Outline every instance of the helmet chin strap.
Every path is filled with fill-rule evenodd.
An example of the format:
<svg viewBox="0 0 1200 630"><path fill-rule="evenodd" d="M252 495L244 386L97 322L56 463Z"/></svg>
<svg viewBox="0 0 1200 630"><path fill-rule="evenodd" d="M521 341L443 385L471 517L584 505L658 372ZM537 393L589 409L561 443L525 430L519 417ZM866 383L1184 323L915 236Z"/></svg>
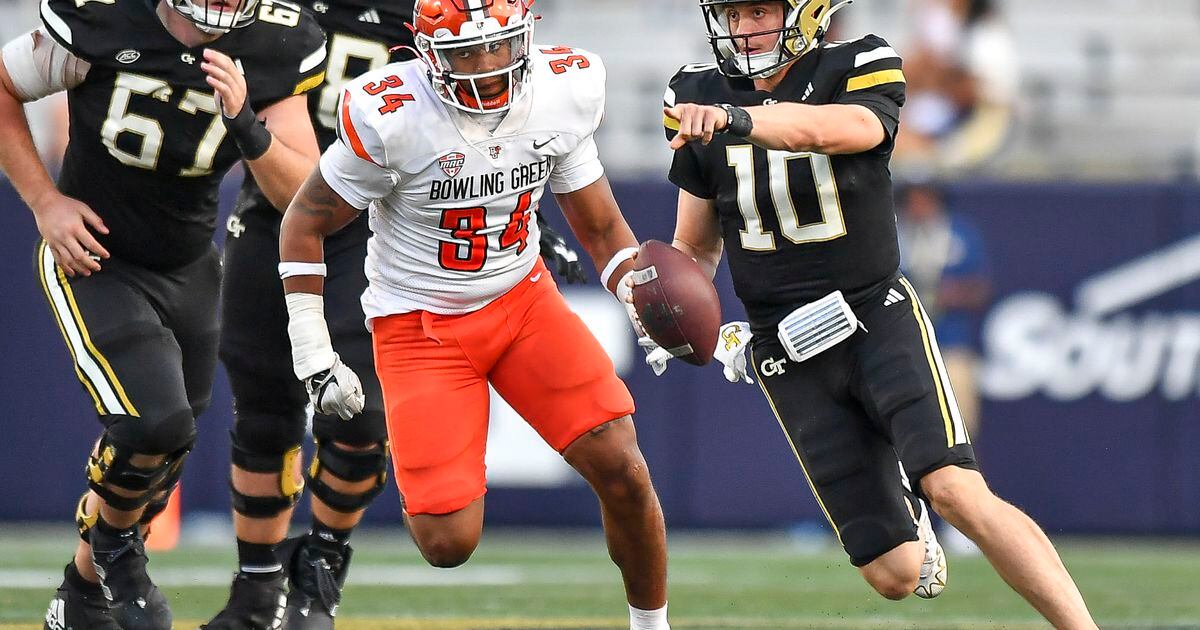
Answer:
<svg viewBox="0 0 1200 630"><path fill-rule="evenodd" d="M749 79L762 79L771 77L782 71L789 64L783 63L782 45L778 41L772 51L749 56L741 56L738 60L746 60L748 66L742 70ZM756 70L755 67L760 60L766 68L762 70Z"/></svg>
<svg viewBox="0 0 1200 630"><path fill-rule="evenodd" d="M193 22L194 27L207 34L214 35L223 35L230 32L232 28L211 26L197 22Z"/></svg>
<svg viewBox="0 0 1200 630"><path fill-rule="evenodd" d="M494 110L508 104L511 92L511 86L507 87L501 94L493 97L484 97L473 93L465 88L460 80L455 88L458 93L459 99L468 106L488 113L488 110Z"/></svg>

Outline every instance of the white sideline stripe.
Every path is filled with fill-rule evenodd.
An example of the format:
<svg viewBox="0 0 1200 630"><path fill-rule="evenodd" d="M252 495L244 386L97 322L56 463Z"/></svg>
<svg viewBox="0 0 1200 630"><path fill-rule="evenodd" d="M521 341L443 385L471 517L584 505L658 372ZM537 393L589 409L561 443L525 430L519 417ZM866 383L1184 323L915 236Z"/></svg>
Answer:
<svg viewBox="0 0 1200 630"><path fill-rule="evenodd" d="M899 58L899 55L891 46L881 47L868 51L857 54L855 58L855 67L860 67L867 64L884 59L893 58Z"/></svg>
<svg viewBox="0 0 1200 630"><path fill-rule="evenodd" d="M326 48L323 44L315 50L315 51L304 58L301 62L299 68L299 73L305 73L319 65L326 57L327 52Z"/></svg>
<svg viewBox="0 0 1200 630"><path fill-rule="evenodd" d="M123 414L127 413L99 365L95 361L82 339L81 332L75 320L64 292L59 283L55 263L48 246L43 248L40 263L48 292L52 300L55 312L61 322L76 361L90 381L105 407L105 412L111 414Z"/></svg>
<svg viewBox="0 0 1200 630"><path fill-rule="evenodd" d="M370 565L360 566L356 564L348 579L348 585L355 586L438 587L591 584L610 584L614 574L606 568L575 565L553 568L533 568L515 565L496 565L477 567L465 567L447 570L411 565ZM223 587L228 585L234 573L233 566L210 566L188 568L177 567L152 569L152 578L161 587L177 588L196 587ZM0 569L0 589L29 589L52 590L62 581L62 569ZM693 569L673 572L672 580L674 584L712 585L725 583L727 576L718 571ZM758 584L759 580L751 578L742 585ZM763 579L762 584L773 584L772 579ZM801 551L797 551L797 555L808 555Z"/></svg>
<svg viewBox="0 0 1200 630"><path fill-rule="evenodd" d="M1175 244L1136 259L1090 278L1079 285L1075 295L1077 305L1082 311L1097 316L1107 315L1165 293L1200 278L1200 235L1194 235Z"/></svg>
<svg viewBox="0 0 1200 630"><path fill-rule="evenodd" d="M356 566L348 578L348 584L390 586L504 586L535 582L552 582L552 579L535 580L523 570L515 567L495 567L465 568L447 571L430 568L410 567L371 566ZM153 580L161 587L228 586L233 574L233 568L200 567L196 568L161 568L152 570ZM61 571L24 569L0 570L0 587L7 588L54 589L62 579Z"/></svg>
<svg viewBox="0 0 1200 630"><path fill-rule="evenodd" d="M71 28L49 7L49 0L42 0L41 5L41 16L49 27L54 30L57 35L68 44L73 44Z"/></svg>

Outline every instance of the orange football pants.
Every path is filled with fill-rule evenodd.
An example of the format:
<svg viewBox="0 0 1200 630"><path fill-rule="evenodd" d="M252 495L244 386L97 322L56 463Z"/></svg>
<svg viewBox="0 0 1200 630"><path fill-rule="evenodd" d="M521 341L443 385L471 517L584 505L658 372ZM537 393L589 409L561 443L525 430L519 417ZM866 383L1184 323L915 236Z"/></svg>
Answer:
<svg viewBox="0 0 1200 630"><path fill-rule="evenodd" d="M407 514L447 514L463 508L486 492L484 459L489 417L489 384L559 453L591 429L634 412L633 400L606 353L579 317L570 310L540 258L530 274L503 296L477 311L462 315L439 315L423 311L388 316L372 320L376 369L382 387L393 465Z"/></svg>

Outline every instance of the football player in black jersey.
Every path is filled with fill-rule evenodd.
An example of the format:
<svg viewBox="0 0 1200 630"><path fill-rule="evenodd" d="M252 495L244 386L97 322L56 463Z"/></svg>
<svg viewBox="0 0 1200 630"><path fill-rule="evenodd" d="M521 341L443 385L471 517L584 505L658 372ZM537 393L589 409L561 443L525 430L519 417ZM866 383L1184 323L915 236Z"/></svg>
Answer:
<svg viewBox="0 0 1200 630"><path fill-rule="evenodd" d="M830 0L700 0L717 63L684 67L669 83L663 118L675 154L669 178L680 188L674 244L713 274L726 244L736 291L751 320L723 325L717 352L730 381L752 381L746 365L752 368L841 544L872 587L889 599L936 596L945 585L945 559L933 533L925 503L978 544L1001 576L1057 628L1095 628L1086 605L1047 537L1030 518L992 494L980 473L939 354L933 329L908 281L900 274L889 161L905 94L900 55L876 35L849 42L823 42L831 15L847 3L831 6ZM646 361L661 360L665 350L655 350Z"/></svg>
<svg viewBox="0 0 1200 630"><path fill-rule="evenodd" d="M238 160L245 160L270 199L285 206L319 154L302 95L324 80L324 35L312 18L284 0L45 0L41 6L42 26L4 46L0 68L0 133L7 139L0 164L33 212L41 237L35 261L45 296L104 429L87 464L88 490L76 511L82 541L46 616L45 628L170 629L170 606L148 576L141 528L163 509L195 439L195 418L208 404L217 355L217 305L221 268L212 240L220 179ZM57 187L38 160L20 104L64 89L69 96L70 138Z"/></svg>
<svg viewBox="0 0 1200 630"><path fill-rule="evenodd" d="M228 226L224 270L220 356L227 369L234 394L236 422L232 437L232 489L240 568L229 603L207 628L265 627L276 610L273 597L287 567L289 587L285 628L332 628L352 552L347 540L373 498L383 489L388 466L382 393L375 377L371 340L359 299L368 284L363 265L370 231L367 212L325 242L327 309L333 345L342 360L362 377L366 408L349 418L315 414L312 427L317 449L306 479L312 498L313 519L308 534L284 541L293 507L304 490L299 454L306 429L308 394L292 372L291 345L287 333L288 315L278 274L281 209L264 196L252 177L247 178ZM328 73L323 87L308 94L309 113L322 150L336 140L336 105L344 82L403 55L403 46L412 47L412 3L368 0L311 0L308 6L327 35ZM543 223L541 245L548 262L570 281L583 280L582 265L560 235Z"/></svg>
<svg viewBox="0 0 1200 630"><path fill-rule="evenodd" d="M352 551L347 540L373 498L383 489L387 474L387 435L379 386L373 378L363 378L366 408L352 417L314 415L311 427L318 446L306 479L312 496L312 525L307 534L285 541L293 507L307 486L301 472L301 445L306 435L309 395L293 374L282 285L278 275L280 222L285 204L272 203L252 176L246 178L227 228L222 299L220 357L227 370L234 396L235 423L231 438L231 487L239 565L228 604L205 627L234 630L271 627L287 573L290 584L284 627L294 628L332 628ZM321 149L334 141L338 90L345 81L390 61L392 46L411 43L411 3L367 0L305 0L305 4L326 33L328 69L324 85L308 94L308 112ZM328 280L333 340L343 360L365 376L374 375L370 338L358 299L367 285L363 264L370 232L365 215L327 243Z"/></svg>

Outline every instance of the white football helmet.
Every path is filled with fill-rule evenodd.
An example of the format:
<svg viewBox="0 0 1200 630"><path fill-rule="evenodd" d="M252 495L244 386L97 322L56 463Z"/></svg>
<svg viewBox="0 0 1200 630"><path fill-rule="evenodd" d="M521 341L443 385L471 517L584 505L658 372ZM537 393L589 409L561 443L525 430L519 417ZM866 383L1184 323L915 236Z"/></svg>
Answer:
<svg viewBox="0 0 1200 630"><path fill-rule="evenodd" d="M730 5L743 4L748 0L701 0L700 4L705 20L710 42L721 72L731 77L756 79L769 77L777 73L789 63L815 48L824 37L833 14L853 1L847 0L831 7L831 0L777 0L784 4L785 14L781 28L732 35L726 10ZM754 54L740 51L737 41L745 38L778 33L778 40L772 50Z"/></svg>

